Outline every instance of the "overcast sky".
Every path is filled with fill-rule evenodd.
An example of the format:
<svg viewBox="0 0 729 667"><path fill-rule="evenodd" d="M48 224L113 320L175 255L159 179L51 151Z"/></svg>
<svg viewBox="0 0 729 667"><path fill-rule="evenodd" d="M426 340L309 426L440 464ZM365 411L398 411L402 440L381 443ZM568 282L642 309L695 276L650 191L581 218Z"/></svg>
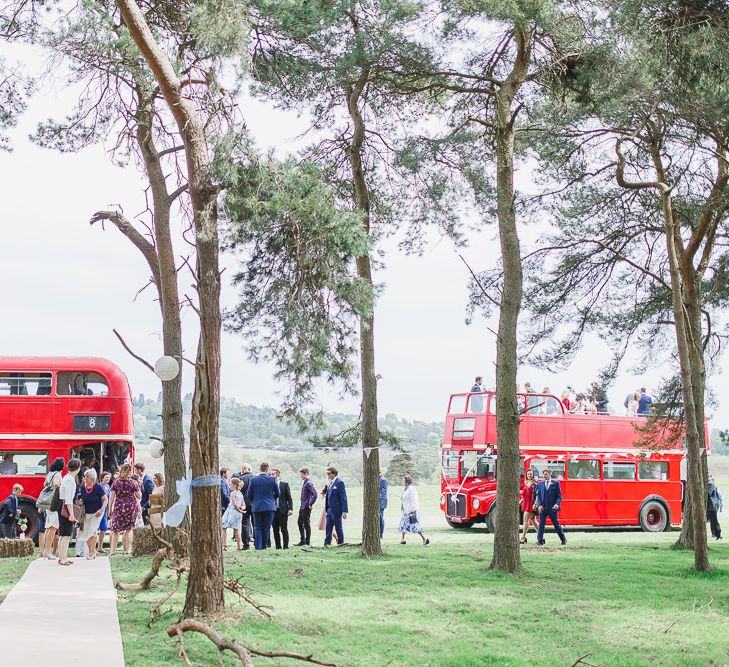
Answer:
<svg viewBox="0 0 729 667"><path fill-rule="evenodd" d="M144 210L143 183L133 167L123 169L113 166L106 147L96 146L77 154L61 154L33 145L27 138L38 120L69 109L70 93L63 85L47 83L38 91L17 128L10 133L13 152L0 154L3 217L0 260L5 282L0 350L7 355L104 356L118 363L128 375L133 392L156 396L160 386L151 373L125 353L111 331L116 327L136 352L153 362L161 354L160 319L152 288L134 298L150 274L140 254L113 228L90 227L88 221L94 211L120 204L129 218ZM492 227L470 235L468 249L456 250L450 240L433 235L422 257L402 255L395 239L386 242L384 266L376 271L374 280L385 286L376 308L376 365L380 375L379 406L381 414L393 413L404 418L434 421L443 419L449 393L468 390L476 374L482 374L490 386L494 383L495 336L487 329L496 325L480 320L468 327L465 323L468 273L457 255L461 252L476 270L493 267L499 247ZM279 401L271 367L249 363L241 339L223 334L222 394L248 404L277 407ZM282 155L292 148L304 122L261 103L246 103L242 111L259 147L273 147ZM547 385L557 394L569 383L578 389L585 388L611 355L599 340L591 339L568 373L556 376L527 367L519 370L519 383L530 381L538 390ZM613 407L620 411L625 394L643 385L653 389L670 369L656 368L639 378L624 371L609 392ZM329 411L358 413L358 399L324 390L321 403ZM194 312L184 313L186 356L194 358L196 343ZM729 400L729 381L720 374L710 381L722 404ZM234 303L230 269L223 274L225 305ZM726 427L729 421L719 410L711 425ZM191 280L182 273L182 292L191 293ZM185 369L186 390L191 390L192 378L189 367Z"/></svg>

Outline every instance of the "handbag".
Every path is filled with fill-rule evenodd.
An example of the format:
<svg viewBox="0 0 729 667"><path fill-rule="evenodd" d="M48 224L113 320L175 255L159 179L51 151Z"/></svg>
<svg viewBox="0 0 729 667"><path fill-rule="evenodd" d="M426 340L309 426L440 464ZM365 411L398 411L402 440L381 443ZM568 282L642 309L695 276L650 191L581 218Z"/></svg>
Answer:
<svg viewBox="0 0 729 667"><path fill-rule="evenodd" d="M60 487L56 487L52 498L49 507L50 511L56 512L60 509L62 504L60 498Z"/></svg>
<svg viewBox="0 0 729 667"><path fill-rule="evenodd" d="M408 514L408 519L410 524L414 524L418 523L417 512L413 511Z"/></svg>
<svg viewBox="0 0 729 667"><path fill-rule="evenodd" d="M61 510L61 517L65 519L70 521L72 520L70 516L67 503L63 503ZM79 522L81 515L81 507L74 505L72 505L75 522Z"/></svg>
<svg viewBox="0 0 729 667"><path fill-rule="evenodd" d="M53 481L56 474L55 472L51 472L47 477L43 487L36 502L37 509L42 510L50 510L57 491L53 484Z"/></svg>

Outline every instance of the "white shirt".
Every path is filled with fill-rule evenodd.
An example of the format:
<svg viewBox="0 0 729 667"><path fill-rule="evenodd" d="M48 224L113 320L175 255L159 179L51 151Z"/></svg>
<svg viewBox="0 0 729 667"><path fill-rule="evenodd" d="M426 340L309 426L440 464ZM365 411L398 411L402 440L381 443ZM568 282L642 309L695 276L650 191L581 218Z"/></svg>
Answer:
<svg viewBox="0 0 729 667"><path fill-rule="evenodd" d="M417 492L413 485L406 486L401 500L402 504L402 509L405 514L408 514L412 512L417 512L419 508L419 502Z"/></svg>
<svg viewBox="0 0 729 667"><path fill-rule="evenodd" d="M76 492L76 485L75 476L68 474L62 478L60 489L60 498L64 503L73 504Z"/></svg>

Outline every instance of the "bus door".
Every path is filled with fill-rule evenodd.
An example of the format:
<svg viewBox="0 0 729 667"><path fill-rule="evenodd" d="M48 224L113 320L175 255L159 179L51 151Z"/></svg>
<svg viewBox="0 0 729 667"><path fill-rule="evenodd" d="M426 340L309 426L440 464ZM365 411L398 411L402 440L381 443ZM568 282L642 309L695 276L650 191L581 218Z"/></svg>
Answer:
<svg viewBox="0 0 729 667"><path fill-rule="evenodd" d="M636 524L638 520L637 504L636 462L602 460L603 472L603 498L605 505L605 524L624 525Z"/></svg>
<svg viewBox="0 0 729 667"><path fill-rule="evenodd" d="M596 459L580 459L574 458L567 461L567 479L564 484L563 495L565 499L563 522L578 525L598 523L604 520L605 510L605 504L602 498L600 474L600 461Z"/></svg>

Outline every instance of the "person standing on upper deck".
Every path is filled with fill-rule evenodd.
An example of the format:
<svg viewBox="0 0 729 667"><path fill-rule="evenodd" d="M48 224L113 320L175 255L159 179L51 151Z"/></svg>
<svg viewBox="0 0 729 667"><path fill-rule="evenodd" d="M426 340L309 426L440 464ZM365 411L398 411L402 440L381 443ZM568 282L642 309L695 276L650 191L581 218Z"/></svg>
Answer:
<svg viewBox="0 0 729 667"><path fill-rule="evenodd" d="M652 403L652 398L646 393L646 388L642 387L640 390L639 404L637 412L638 415L647 416L650 412L650 406Z"/></svg>
<svg viewBox="0 0 729 667"><path fill-rule="evenodd" d="M479 413L484 411L484 397L480 395L470 397L469 413ZM483 380L482 376L476 376L474 383L470 390L471 393L480 393L485 391L483 384Z"/></svg>
<svg viewBox="0 0 729 667"><path fill-rule="evenodd" d="M551 479L551 472L548 468L543 471L543 481L538 485L536 502L539 519L537 541L538 545L544 545L544 533L547 518L549 517L561 541L562 545L566 545L567 541L563 530L559 522L558 513L562 503L562 496L559 482Z"/></svg>

